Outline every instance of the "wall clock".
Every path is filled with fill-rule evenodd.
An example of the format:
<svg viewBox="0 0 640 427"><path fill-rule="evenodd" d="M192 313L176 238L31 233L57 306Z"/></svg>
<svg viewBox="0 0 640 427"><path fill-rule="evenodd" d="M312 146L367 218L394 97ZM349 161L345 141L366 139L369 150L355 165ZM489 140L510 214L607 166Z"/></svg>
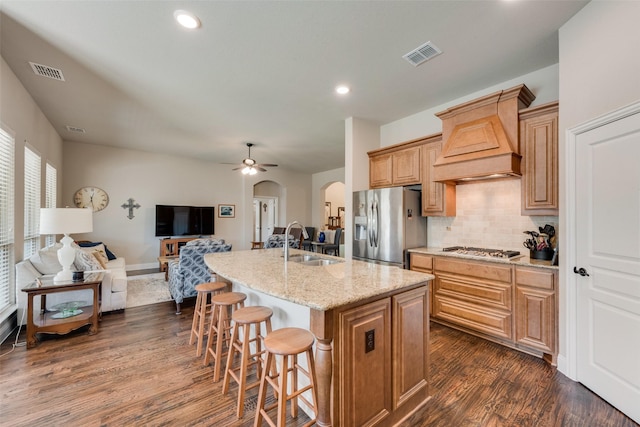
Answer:
<svg viewBox="0 0 640 427"><path fill-rule="evenodd" d="M89 207L93 209L94 212L100 211L107 207L109 202L109 198L106 192L100 188L88 186L90 187L83 187L76 191L74 195L74 203L77 208L85 208Z"/></svg>

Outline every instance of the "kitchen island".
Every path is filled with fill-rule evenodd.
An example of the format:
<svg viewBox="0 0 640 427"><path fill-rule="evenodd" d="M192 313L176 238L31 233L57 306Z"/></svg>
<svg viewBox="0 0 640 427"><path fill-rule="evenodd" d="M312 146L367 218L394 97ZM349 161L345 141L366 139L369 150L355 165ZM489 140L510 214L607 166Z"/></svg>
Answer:
<svg viewBox="0 0 640 427"><path fill-rule="evenodd" d="M430 398L428 370L429 342L428 284L434 275L358 261L326 256L320 257L337 263L326 265L312 265L284 260L281 248L206 254L205 262L218 276L231 282L233 290L248 293L247 304L269 305L274 311L273 328L288 326L308 327L316 337L316 366L318 381L318 426L396 425L414 412ZM291 256L313 253L291 249Z"/></svg>

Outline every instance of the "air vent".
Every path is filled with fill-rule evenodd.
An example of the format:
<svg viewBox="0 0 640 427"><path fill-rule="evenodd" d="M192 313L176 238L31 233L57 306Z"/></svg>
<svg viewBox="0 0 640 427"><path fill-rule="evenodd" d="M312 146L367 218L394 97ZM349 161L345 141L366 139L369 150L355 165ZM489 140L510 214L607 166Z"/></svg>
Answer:
<svg viewBox="0 0 640 427"><path fill-rule="evenodd" d="M66 128L68 131L73 132L81 133L85 133L85 129L77 127L67 125Z"/></svg>
<svg viewBox="0 0 640 427"><path fill-rule="evenodd" d="M60 81L65 81L62 71L58 69L44 65L31 62L29 62L35 74L41 76L49 78Z"/></svg>
<svg viewBox="0 0 640 427"><path fill-rule="evenodd" d="M420 65L430 59L442 53L440 49L434 45L429 41L408 53L402 56L403 58L413 65L416 66Z"/></svg>

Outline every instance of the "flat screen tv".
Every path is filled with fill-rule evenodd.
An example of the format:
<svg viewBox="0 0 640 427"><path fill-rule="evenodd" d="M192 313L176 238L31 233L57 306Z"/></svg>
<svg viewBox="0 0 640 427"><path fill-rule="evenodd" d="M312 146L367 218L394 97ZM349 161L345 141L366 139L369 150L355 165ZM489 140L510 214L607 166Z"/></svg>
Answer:
<svg viewBox="0 0 640 427"><path fill-rule="evenodd" d="M214 229L215 207L182 206L166 205L156 205L155 236L181 236L204 235L214 235Z"/></svg>

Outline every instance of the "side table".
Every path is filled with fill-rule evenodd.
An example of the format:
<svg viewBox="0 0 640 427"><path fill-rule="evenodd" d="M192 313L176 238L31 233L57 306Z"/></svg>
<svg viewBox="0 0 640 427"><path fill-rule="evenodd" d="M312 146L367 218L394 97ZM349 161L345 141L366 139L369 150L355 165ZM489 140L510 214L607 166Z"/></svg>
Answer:
<svg viewBox="0 0 640 427"><path fill-rule="evenodd" d="M100 313L100 290L104 273L95 273L85 272L85 277L83 281L72 281L54 282L53 277L43 278L38 281L34 281L21 290L28 294L27 307L27 335L26 342L27 348L31 348L37 345L37 333L45 333L66 334L85 325L91 325L87 334L92 335L98 333L98 324ZM93 293L93 301L88 306L78 307L83 312L69 317L54 316L56 312L46 311L46 294L78 290L91 289ZM38 295L41 297L41 308L40 313L34 313L33 298Z"/></svg>
<svg viewBox="0 0 640 427"><path fill-rule="evenodd" d="M161 266L160 270L165 272L165 281L168 281L168 264L171 260L180 258L179 257L179 255L174 255L170 256L160 256L159 255L158 260Z"/></svg>
<svg viewBox="0 0 640 427"><path fill-rule="evenodd" d="M316 252L320 252L324 254L324 247L327 243L328 242L323 242L313 241L311 243L313 247L313 251Z"/></svg>

